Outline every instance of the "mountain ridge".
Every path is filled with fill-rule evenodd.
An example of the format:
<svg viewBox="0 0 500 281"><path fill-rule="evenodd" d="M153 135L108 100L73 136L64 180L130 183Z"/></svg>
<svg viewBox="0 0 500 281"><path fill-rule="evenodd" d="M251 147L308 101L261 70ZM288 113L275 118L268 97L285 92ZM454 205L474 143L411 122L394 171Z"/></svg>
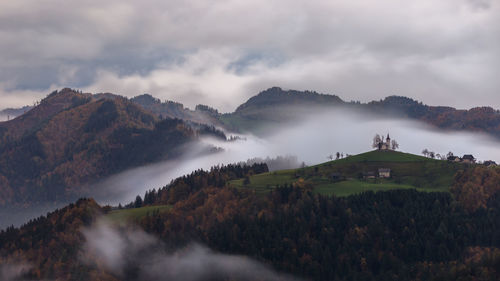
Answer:
<svg viewBox="0 0 500 281"><path fill-rule="evenodd" d="M488 106L476 107L469 109L458 109L447 106L430 106L408 97L392 95L387 97L382 100L363 103L351 101L347 102L334 95L327 95L306 91L285 91L278 87L273 87L249 99L237 108L233 113L223 114L220 119L230 128L253 132L265 122L281 122L293 120L299 121L296 115L288 111L308 108L305 106L301 106L294 101L308 99L306 104L321 108L344 108L348 110L354 110L361 113L366 113L395 118L407 118L420 121L440 129L462 131L480 132L487 133L500 139L500 111ZM273 106L261 106L267 102ZM313 109L310 113L314 113Z"/></svg>
<svg viewBox="0 0 500 281"><path fill-rule="evenodd" d="M220 113L217 109L204 105L197 105L195 110L186 109L183 104L173 101L167 101L163 102L149 94L144 94L129 98L109 93L92 94L86 94L82 97L94 99L111 98L109 99L120 98L127 99L159 118L177 118L196 123L200 123L223 128L230 131L241 132L256 132L267 122L281 122L285 120L293 120L297 117L288 111L291 106L295 109L303 109L313 106L318 106L322 108L337 108L341 107L350 110L397 118L408 118L424 122L437 128L448 130L480 132L488 133L500 139L500 111L489 106L475 107L468 109L458 109L448 106L430 106L409 97L394 95L388 96L381 100L364 103L352 101L347 102L335 95L323 94L311 91L284 90L279 87L271 87L251 97L236 108L234 112L228 113ZM0 122L0 137L2 129L4 122ZM32 114L31 110L20 116ZM22 123L16 127L26 127ZM66 88L62 92L70 90Z"/></svg>

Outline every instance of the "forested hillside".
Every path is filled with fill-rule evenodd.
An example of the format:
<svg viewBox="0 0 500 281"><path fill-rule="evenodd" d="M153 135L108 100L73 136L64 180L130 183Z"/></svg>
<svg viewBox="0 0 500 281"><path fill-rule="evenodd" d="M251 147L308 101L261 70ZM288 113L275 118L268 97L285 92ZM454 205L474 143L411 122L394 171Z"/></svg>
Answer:
<svg viewBox="0 0 500 281"><path fill-rule="evenodd" d="M131 229L129 225L138 225L148 233L160 238L166 251L177 249L194 241L200 242L219 252L230 254L246 255L271 266L281 272L288 273L305 280L497 280L500 276L500 189L497 184L492 187L492 180L500 175L500 170L489 168L479 172L471 169L457 175L455 193L428 193L411 190L395 190L383 192L368 192L343 198L329 197L314 193L309 188L298 185L280 186L264 196L228 187L224 184L237 178L268 171L266 166L216 166L210 171L198 171L174 181L160 190L147 192L143 198L138 198L135 203L138 210L147 206L170 206L160 211L145 212L125 224L109 224L123 233ZM85 239L80 232L80 226L90 227L92 221L109 212L109 208L100 208L91 200L81 200L75 204L27 224L19 229L10 228L0 233L0 252L5 261L23 261L34 266L24 275L33 277L72 280L119 280L122 270L99 263L91 266L79 258ZM467 198L459 194L466 192L468 186L489 190L483 202L471 209ZM142 280L141 275L148 267L139 262L125 271L129 280ZM141 253L142 260L150 260L147 251ZM240 280L236 277L228 276L219 280ZM127 212L135 209L123 209L112 212ZM152 255L158 259L157 252L150 249ZM136 260L130 256L123 256L127 260Z"/></svg>
<svg viewBox="0 0 500 281"><path fill-rule="evenodd" d="M160 119L124 98L117 96L110 98L97 98L67 89L53 93L46 98L36 107L18 118L0 124L0 206L7 204L28 204L48 202L61 202L87 194L86 185L103 177L134 167L162 160L175 158L182 153L184 145L198 139L200 135L212 135L225 140L225 135L213 127L187 124L183 120L167 118Z"/></svg>

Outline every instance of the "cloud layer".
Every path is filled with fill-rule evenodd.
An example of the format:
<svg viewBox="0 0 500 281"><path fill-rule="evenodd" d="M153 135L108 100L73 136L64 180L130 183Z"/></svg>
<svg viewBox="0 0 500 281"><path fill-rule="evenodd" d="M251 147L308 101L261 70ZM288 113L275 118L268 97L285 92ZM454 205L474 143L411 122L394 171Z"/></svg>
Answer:
<svg viewBox="0 0 500 281"><path fill-rule="evenodd" d="M100 1L90 0L69 3L61 0L40 1L28 0L22 2L6 1L0 4L0 107L30 104L54 89L66 86L97 92L113 92L130 96L148 92L163 99L174 99L191 106L200 102L231 111L248 97L265 88L277 85L285 88L306 89L338 94L345 99L366 101L392 94L411 96L430 104L448 104L460 107L491 105L500 108L498 97L500 50L500 2L492 0L450 0L438 1L426 0L409 3L393 0L371 1L307 1L291 0L218 1L202 2L193 0L183 1Z"/></svg>

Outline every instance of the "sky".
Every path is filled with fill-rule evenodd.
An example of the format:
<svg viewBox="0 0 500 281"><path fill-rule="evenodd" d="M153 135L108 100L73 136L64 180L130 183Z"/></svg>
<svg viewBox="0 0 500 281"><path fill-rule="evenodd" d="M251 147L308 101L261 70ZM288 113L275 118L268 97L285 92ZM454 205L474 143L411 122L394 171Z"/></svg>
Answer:
<svg viewBox="0 0 500 281"><path fill-rule="evenodd" d="M197 1L144 0L140 1L110 0L104 1L24 0L16 1L0 0L0 108L23 106L41 99L53 90L69 87L93 93L110 92L132 97L146 92L163 100L179 101L192 108L199 103L210 105L224 112L231 112L248 98L269 87L278 86L286 89L309 90L338 95L345 100L371 101L391 95L408 96L431 105L449 105L463 109L486 104L500 109L498 93L500 72L500 0L432 0L410 1L384 0L307 0L227 0Z"/></svg>

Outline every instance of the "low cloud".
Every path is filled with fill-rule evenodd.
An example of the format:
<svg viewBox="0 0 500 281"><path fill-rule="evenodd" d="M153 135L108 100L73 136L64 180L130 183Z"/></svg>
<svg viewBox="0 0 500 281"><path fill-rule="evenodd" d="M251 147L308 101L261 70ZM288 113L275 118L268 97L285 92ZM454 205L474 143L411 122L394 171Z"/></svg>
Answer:
<svg viewBox="0 0 500 281"><path fill-rule="evenodd" d="M208 169L215 165L236 163L250 159L294 155L300 162L304 161L308 165L314 165L327 161L329 155L340 153L353 155L371 150L372 139L375 134L389 134L398 141L401 151L420 155L424 148L446 156L450 150L457 155L472 154L479 160L491 160L500 161L500 150L497 139L478 133L443 131L415 121L403 119L389 119L338 109L327 110L290 108L287 112L292 112L296 119L291 123L274 125L269 130L271 134L261 136L245 135L243 140L227 142L205 138L204 143L223 148L221 152L208 155L186 154L181 160L158 163L129 170L106 179L94 186L91 190L99 190L100 194L93 194L98 201L105 204L127 203L134 199L137 194L141 195L147 190L164 186L174 179L198 169ZM190 150L196 153L196 145Z"/></svg>
<svg viewBox="0 0 500 281"><path fill-rule="evenodd" d="M23 278L23 277L30 269L32 267L24 263L3 263L5 264L0 264L0 280L5 281L19 281L28 280Z"/></svg>
<svg viewBox="0 0 500 281"><path fill-rule="evenodd" d="M193 281L212 280L228 278L232 280L251 280L274 281L297 280L290 277L276 272L267 266L248 257L236 255L228 255L215 252L206 247L199 244L193 244L173 252L164 251L163 243L153 236L139 229L119 229L103 220L99 220L94 226L83 231L86 241L82 249L82 258L85 263L93 265L97 263L105 269L120 277L127 277L127 280L146 280Z"/></svg>

